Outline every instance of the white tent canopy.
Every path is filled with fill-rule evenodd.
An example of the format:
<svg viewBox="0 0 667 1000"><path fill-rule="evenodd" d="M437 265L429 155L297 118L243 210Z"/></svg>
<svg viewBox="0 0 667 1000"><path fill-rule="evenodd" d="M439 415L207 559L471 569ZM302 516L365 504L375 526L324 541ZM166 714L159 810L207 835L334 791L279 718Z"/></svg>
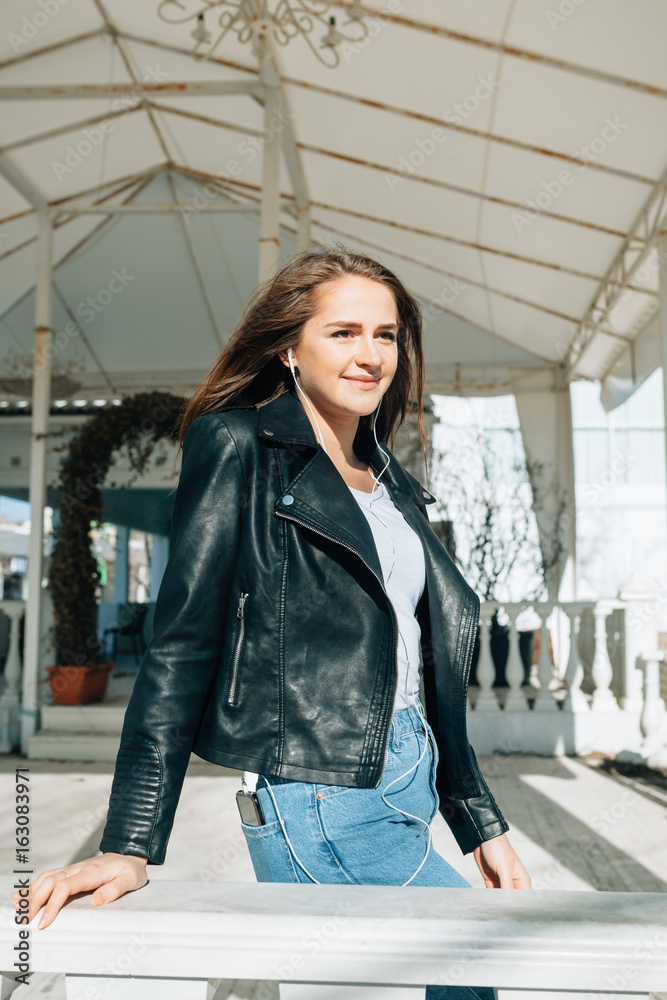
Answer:
<svg viewBox="0 0 667 1000"><path fill-rule="evenodd" d="M658 257L654 242L664 202L667 159L667 62L663 57L667 12L661 0L447 0L394 0L386 5L366 4L372 36L360 45L345 45L335 70L321 65L301 37L275 50L286 116L280 177L280 258L287 258L297 246L297 208L309 206L312 240L337 240L376 255L400 273L424 305L429 391L504 392L549 388L577 377L603 378L605 405L614 405L661 362L657 330ZM207 212L201 207L227 201L258 206L262 184L263 89L251 47L229 34L208 59L194 58L189 24L167 24L157 15L157 5L117 0L46 0L32 12L19 0L4 3L0 82L3 115L0 193L0 311L3 341L16 351L32 352L36 255L36 203L42 200L63 209L101 201L106 205L183 202L192 206L184 225L177 215L60 215L54 224L54 330L78 324L58 359L79 359L83 397L149 385L186 389L198 383L257 281L258 214ZM124 267L132 279L97 313L85 307ZM340 24L347 5L335 5Z"/></svg>

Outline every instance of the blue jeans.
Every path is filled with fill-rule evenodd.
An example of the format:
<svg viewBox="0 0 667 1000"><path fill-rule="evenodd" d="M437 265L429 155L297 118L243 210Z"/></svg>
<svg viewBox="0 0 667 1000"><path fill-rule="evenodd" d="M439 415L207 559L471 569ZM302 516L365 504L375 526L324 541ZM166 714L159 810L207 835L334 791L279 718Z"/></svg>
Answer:
<svg viewBox="0 0 667 1000"><path fill-rule="evenodd" d="M378 788L360 788L309 783L288 779L259 776L256 790L266 822L262 827L241 823L257 879L261 882L307 882L376 885L408 885L465 888L472 885L429 845L428 827L438 811L439 801L435 786L438 751L428 723L425 729L415 706L394 713L389 737L387 762ZM451 985L434 985L426 987L426 1000L495 1000L494 988ZM276 803L290 843L286 841L276 810ZM411 819L392 806L411 814Z"/></svg>

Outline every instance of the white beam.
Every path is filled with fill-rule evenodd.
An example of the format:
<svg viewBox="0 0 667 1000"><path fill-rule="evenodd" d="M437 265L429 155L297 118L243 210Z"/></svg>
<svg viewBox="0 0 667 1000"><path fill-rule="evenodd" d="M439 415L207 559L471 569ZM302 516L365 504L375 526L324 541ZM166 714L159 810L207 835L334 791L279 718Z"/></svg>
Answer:
<svg viewBox="0 0 667 1000"><path fill-rule="evenodd" d="M284 155L286 167L294 193L294 201L298 217L297 239L299 249L310 245L310 200L307 180L293 124L295 116L292 110L284 88L277 56L269 34L258 39L258 52L260 56L261 75L266 87L263 98L264 104L264 127L270 131L271 137L277 131L282 139L278 151L274 151L267 163L267 174L263 174L262 189L269 169L274 169L271 164L278 164L275 170L277 186L280 192L280 146ZM276 252L276 263L278 254L278 220L275 224ZM267 213L273 211L269 206L273 194L267 202ZM261 251L263 238L260 238L260 254L267 251ZM262 154L266 158L267 145ZM272 271L276 266L268 264ZM266 223L271 227L274 222ZM260 274L263 269L260 262Z"/></svg>
<svg viewBox="0 0 667 1000"><path fill-rule="evenodd" d="M224 339L216 317L216 313L210 298L192 239L185 220L185 216L181 213L179 217L184 238L191 260L197 281L199 285L217 343L218 349L222 348ZM174 180L169 172L167 176L172 195L176 201L177 195Z"/></svg>
<svg viewBox="0 0 667 1000"><path fill-rule="evenodd" d="M622 245L602 281L589 308L577 328L570 342L566 359L567 368L566 378L572 374L583 357L585 352L627 289L658 239L658 234L664 223L663 215L667 198L667 171L665 171L654 187L650 195L630 229ZM624 348L619 347L618 353L608 362L608 371Z"/></svg>
<svg viewBox="0 0 667 1000"><path fill-rule="evenodd" d="M52 223L47 206L38 208L38 232L37 269L35 293L35 340L33 368L29 495L31 524L28 561L28 597L26 610L21 729L21 753L27 753L28 737L37 730L38 711L38 678L40 662L43 553L43 526L46 495L46 460L50 402L51 398L52 298Z"/></svg>
<svg viewBox="0 0 667 1000"><path fill-rule="evenodd" d="M45 206L46 202L44 198L24 176L19 169L9 162L4 155L0 152L0 173L8 182L12 186L27 200L35 207Z"/></svg>
<svg viewBox="0 0 667 1000"><path fill-rule="evenodd" d="M261 94L262 88L258 79L251 80L215 81L189 81L157 83L104 83L26 86L8 86L0 87L0 100L12 100L82 99L133 95L137 93L171 96L189 96L193 95L220 96L251 94Z"/></svg>
<svg viewBox="0 0 667 1000"><path fill-rule="evenodd" d="M92 204L86 205L66 206L56 212L57 216L78 214L87 215L105 215L124 214L188 212L194 210L192 205L176 203L152 204L147 203L143 204L105 205ZM230 213L255 212L259 211L259 205L252 203L242 204L234 203L213 202L195 206L197 214L204 213Z"/></svg>
<svg viewBox="0 0 667 1000"><path fill-rule="evenodd" d="M271 56L270 42L265 34L257 34L256 39L256 50L260 67L260 73L264 86L264 136L262 159L258 279L260 283L273 275L277 266L279 251L280 179L282 133L284 125L281 113L283 108L275 63Z"/></svg>

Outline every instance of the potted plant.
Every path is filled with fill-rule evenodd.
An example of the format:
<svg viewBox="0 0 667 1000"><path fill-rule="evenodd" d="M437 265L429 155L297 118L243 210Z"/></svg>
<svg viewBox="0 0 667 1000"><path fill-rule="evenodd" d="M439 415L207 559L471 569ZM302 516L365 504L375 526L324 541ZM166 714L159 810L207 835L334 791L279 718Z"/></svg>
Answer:
<svg viewBox="0 0 667 1000"><path fill-rule="evenodd" d="M91 526L104 524L103 508L100 488L121 447L126 446L135 478L142 473L157 441L173 435L185 400L170 394L151 392L125 397L119 405L94 413L64 448L66 452L59 479L60 520L54 531L54 542L49 564L48 579L54 614L53 637L57 662L47 667L54 704L64 705L85 704L102 700L114 662L103 657L103 643L97 631L97 591L100 581L99 567L92 549Z"/></svg>

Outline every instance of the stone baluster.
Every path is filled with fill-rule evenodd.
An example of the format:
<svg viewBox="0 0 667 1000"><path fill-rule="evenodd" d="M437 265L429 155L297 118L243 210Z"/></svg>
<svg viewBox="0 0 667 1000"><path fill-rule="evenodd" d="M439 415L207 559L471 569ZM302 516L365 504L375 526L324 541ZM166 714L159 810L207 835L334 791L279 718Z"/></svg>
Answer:
<svg viewBox="0 0 667 1000"><path fill-rule="evenodd" d="M595 621L595 651L592 669L592 675L595 686L591 708L595 711L620 711L619 705L610 688L613 672L607 646L607 635L606 620L612 609L611 605L599 600L595 605L593 610Z"/></svg>
<svg viewBox="0 0 667 1000"><path fill-rule="evenodd" d="M476 675L479 691L475 704L475 712L499 712L499 706L493 687L496 677L496 672L491 651L489 621L498 608L498 604L494 602L483 602L480 611L480 620L479 655L477 664Z"/></svg>
<svg viewBox="0 0 667 1000"><path fill-rule="evenodd" d="M590 712L590 706L581 686L584 676L583 666L579 654L578 645L581 616L584 609L584 604L570 602L561 605L569 620L570 647L567 667L563 679L567 689L567 694L563 703L563 711L578 712Z"/></svg>
<svg viewBox="0 0 667 1000"><path fill-rule="evenodd" d="M504 711L529 711L526 697L522 686L525 678L523 662L520 655L519 638L516 626L516 618L525 605L519 603L506 603L502 606L510 618L509 631L509 649L506 670L506 677L508 688L504 706Z"/></svg>
<svg viewBox="0 0 667 1000"><path fill-rule="evenodd" d="M540 634L540 647L537 668L537 674L540 685L536 692L534 711L548 712L559 711L558 706L549 685L553 678L553 669L550 656L547 626L546 622L553 610L554 605L549 603L537 603L532 606L541 619Z"/></svg>
<svg viewBox="0 0 667 1000"><path fill-rule="evenodd" d="M13 748L12 729L16 709L21 703L20 688L22 669L19 648L19 634L20 622L25 612L25 602L18 600L5 600L0 602L0 610L11 619L8 653L4 669L5 688L0 699L0 753L11 753ZM17 731L16 743L21 742Z"/></svg>
<svg viewBox="0 0 667 1000"><path fill-rule="evenodd" d="M649 767L667 768L667 747L662 737L662 729L665 718L665 702L660 696L659 668L665 656L665 651L653 651L642 655L640 662L643 673L643 704L640 720L640 728L643 738L641 746L641 753Z"/></svg>

